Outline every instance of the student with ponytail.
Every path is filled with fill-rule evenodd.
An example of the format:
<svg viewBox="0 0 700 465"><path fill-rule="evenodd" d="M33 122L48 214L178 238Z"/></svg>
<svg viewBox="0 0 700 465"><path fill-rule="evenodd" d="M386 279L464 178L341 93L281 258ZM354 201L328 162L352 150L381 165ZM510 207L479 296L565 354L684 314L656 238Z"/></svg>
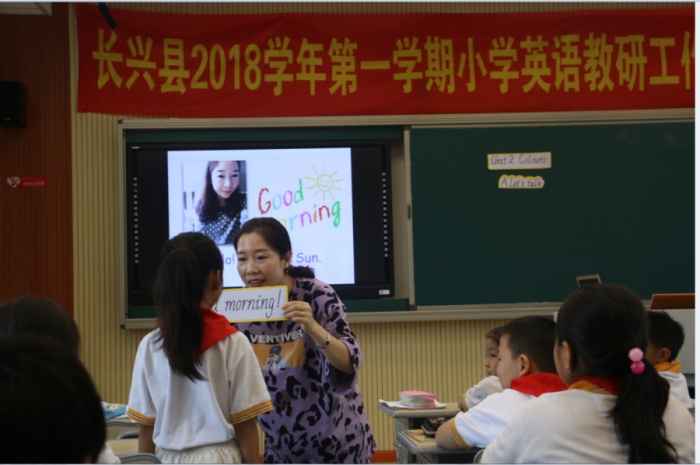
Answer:
<svg viewBox="0 0 700 465"><path fill-rule="evenodd" d="M137 352L127 414L140 425L139 452L156 453L163 463L259 463L258 436L255 417L273 408L250 342L222 316L210 309L221 296L223 263L221 254L212 240L199 233L183 233L165 243L153 293L159 320L158 328L144 337Z"/></svg>
<svg viewBox="0 0 700 465"><path fill-rule="evenodd" d="M573 292L562 305L557 317L554 356L558 374L569 387L567 391L543 395L525 406L496 440L483 453L481 463L695 463L695 430L693 418L680 401L669 395L669 385L643 357L647 344L647 313L640 300L633 292L621 286L603 284L584 287Z"/></svg>

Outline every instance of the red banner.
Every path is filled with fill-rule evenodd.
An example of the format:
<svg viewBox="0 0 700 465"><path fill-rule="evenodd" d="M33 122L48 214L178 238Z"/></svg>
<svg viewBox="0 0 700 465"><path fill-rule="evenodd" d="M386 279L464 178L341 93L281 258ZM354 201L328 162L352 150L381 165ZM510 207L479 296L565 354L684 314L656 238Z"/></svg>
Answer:
<svg viewBox="0 0 700 465"><path fill-rule="evenodd" d="M208 118L221 117L252 117L480 113L685 108L694 108L694 9L644 10L605 10L541 13L471 14L311 14L197 15L146 13L110 9L118 27L111 30L95 6L78 3L79 63L78 112Z"/></svg>

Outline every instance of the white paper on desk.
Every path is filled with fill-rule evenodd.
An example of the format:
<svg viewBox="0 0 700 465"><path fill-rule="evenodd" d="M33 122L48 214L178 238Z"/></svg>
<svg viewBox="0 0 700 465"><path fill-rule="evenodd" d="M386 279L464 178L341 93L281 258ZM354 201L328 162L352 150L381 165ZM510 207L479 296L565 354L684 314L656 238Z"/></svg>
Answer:
<svg viewBox="0 0 700 465"><path fill-rule="evenodd" d="M445 403L441 403L435 400L435 407L427 407L423 406L419 407L415 407L407 406L398 401L385 401L380 399L378 403L383 403L387 405L387 406L391 408L412 409L441 409L446 407L448 405Z"/></svg>

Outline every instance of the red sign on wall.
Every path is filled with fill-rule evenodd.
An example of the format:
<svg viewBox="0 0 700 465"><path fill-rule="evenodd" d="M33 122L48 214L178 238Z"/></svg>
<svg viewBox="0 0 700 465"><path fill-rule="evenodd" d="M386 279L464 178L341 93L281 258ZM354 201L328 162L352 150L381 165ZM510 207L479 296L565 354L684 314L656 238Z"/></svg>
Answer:
<svg viewBox="0 0 700 465"><path fill-rule="evenodd" d="M36 177L14 176L6 176L6 182L10 187L14 189L21 188L42 188L46 187L46 177Z"/></svg>
<svg viewBox="0 0 700 465"><path fill-rule="evenodd" d="M95 6L78 3L79 63L78 112L181 117L246 117L479 113L684 108L694 108L694 9L645 10L602 10L544 13L472 14L321 14L194 15L147 13L110 9L118 27L110 29Z"/></svg>

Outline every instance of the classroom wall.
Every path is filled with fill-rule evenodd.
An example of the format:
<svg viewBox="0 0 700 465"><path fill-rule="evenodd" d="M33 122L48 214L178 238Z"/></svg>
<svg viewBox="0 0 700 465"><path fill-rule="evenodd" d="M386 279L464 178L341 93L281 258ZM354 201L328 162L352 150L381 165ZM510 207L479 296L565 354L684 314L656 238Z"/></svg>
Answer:
<svg viewBox="0 0 700 465"><path fill-rule="evenodd" d="M72 237L70 105L70 63L68 41L68 4L54 4L53 16L26 16L0 15L0 81L18 81L24 84L26 91L26 128L0 128L0 179L0 261L3 265L2 279L0 279L0 303L24 295L35 295L52 299L64 306L69 312L73 313L73 260ZM12 189L5 181L7 176L46 176L47 188Z"/></svg>
<svg viewBox="0 0 700 465"><path fill-rule="evenodd" d="M104 400L111 402L127 402L135 353L139 342L148 331L120 330L118 307L118 240L117 133L117 121L128 115L77 114L77 34L74 9L70 6L70 117L72 132L73 222L73 244L75 317L83 337L82 356ZM378 399L395 400L399 391L407 389L421 389L436 393L440 401L456 401L462 391L479 381L484 375L482 364L484 359L483 338L486 331L506 320L354 324L352 328L361 342L364 355L364 364L359 374L359 383L380 450L394 450L394 424L377 410ZM214 4L172 3L146 4L107 3L109 7L141 11L200 14L234 14L288 12L331 13L392 13L415 12L472 13L537 12L581 9L692 8L692 3L350 3L218 3Z"/></svg>

